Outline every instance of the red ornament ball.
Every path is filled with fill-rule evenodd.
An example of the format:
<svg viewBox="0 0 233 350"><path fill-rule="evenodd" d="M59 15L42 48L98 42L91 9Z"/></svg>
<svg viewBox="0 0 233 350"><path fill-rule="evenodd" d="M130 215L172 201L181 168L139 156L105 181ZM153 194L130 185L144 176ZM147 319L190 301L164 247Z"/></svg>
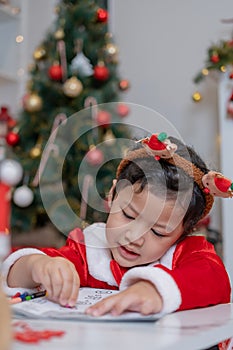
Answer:
<svg viewBox="0 0 233 350"><path fill-rule="evenodd" d="M96 80L103 81L107 80L109 77L109 72L108 68L104 65L98 65L94 67L94 77Z"/></svg>
<svg viewBox="0 0 233 350"><path fill-rule="evenodd" d="M108 112L104 110L100 110L100 112L99 110L96 117L96 121L98 125L104 127L108 127L111 121L111 114Z"/></svg>
<svg viewBox="0 0 233 350"><path fill-rule="evenodd" d="M54 64L49 68L48 73L49 77L53 80L54 80L58 81L62 79L63 75L63 71L61 66L58 64Z"/></svg>
<svg viewBox="0 0 233 350"><path fill-rule="evenodd" d="M104 23L107 22L108 18L108 11L102 8L99 8L97 11L97 21L100 22Z"/></svg>
<svg viewBox="0 0 233 350"><path fill-rule="evenodd" d="M211 57L211 61L214 63L218 63L220 59L218 55L219 54L213 54Z"/></svg>
<svg viewBox="0 0 233 350"><path fill-rule="evenodd" d="M8 133L6 137L6 142L7 140L8 145L13 146L17 145L20 139L19 135L16 133L12 131Z"/></svg>
<svg viewBox="0 0 233 350"><path fill-rule="evenodd" d="M86 157L87 157L87 161L90 165L95 166L99 165L103 162L104 158L102 151L94 147L95 148L90 149L87 154Z"/></svg>
<svg viewBox="0 0 233 350"><path fill-rule="evenodd" d="M120 103L117 106L117 113L120 115L118 116L125 117L129 114L130 110L128 106L126 104Z"/></svg>

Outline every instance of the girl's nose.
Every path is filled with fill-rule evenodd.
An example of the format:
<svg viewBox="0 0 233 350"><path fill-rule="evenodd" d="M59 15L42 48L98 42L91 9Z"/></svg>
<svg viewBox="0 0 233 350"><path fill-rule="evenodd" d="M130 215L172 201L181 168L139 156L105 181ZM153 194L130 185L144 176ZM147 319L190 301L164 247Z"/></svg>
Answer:
<svg viewBox="0 0 233 350"><path fill-rule="evenodd" d="M125 241L128 243L132 243L139 246L142 246L144 242L144 235L139 232L136 230L128 230L127 232L126 230L125 237Z"/></svg>

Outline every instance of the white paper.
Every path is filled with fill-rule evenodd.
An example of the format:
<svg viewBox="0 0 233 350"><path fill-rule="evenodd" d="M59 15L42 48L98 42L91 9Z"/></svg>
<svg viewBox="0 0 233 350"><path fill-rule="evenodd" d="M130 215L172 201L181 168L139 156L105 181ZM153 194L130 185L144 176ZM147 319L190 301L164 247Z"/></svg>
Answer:
<svg viewBox="0 0 233 350"><path fill-rule="evenodd" d="M63 319L76 320L94 320L99 321L103 320L114 321L154 321L162 317L162 313L159 313L147 316L144 316L139 313L135 312L126 312L119 316L112 316L111 314L107 314L99 317L95 317L87 315L85 313L86 308L107 297L115 294L119 292L115 290L102 289L90 288L80 288L79 295L76 305L72 308L68 308L60 306L60 305L50 301L45 297L32 300L26 301L16 304L11 305L13 313L15 317L36 318L47 318L58 319L65 320Z"/></svg>

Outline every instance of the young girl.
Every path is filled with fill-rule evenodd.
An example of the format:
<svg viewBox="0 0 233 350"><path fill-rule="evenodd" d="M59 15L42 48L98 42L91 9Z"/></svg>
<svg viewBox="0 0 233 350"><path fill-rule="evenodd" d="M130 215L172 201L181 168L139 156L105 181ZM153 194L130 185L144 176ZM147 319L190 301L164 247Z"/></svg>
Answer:
<svg viewBox="0 0 233 350"><path fill-rule="evenodd" d="M230 302L231 287L227 273L221 260L210 243L202 236L195 235L195 226L199 220L208 214L212 206L214 196L232 197L232 182L220 174L209 170L194 150L172 137L168 138L164 132L139 141L136 149L130 151L120 164L109 197L110 211L106 224L98 223L91 225L82 231L79 227L71 232L65 246L59 249L48 248L38 249L22 249L11 254L4 263L4 273L9 292L15 293L20 288L35 288L41 286L46 289L50 299L63 305L72 307L75 303L80 285L98 288L119 289L120 293L105 299L88 309L86 313L97 316L110 312L116 316L127 310L135 311L145 314L161 312L167 313L179 310L204 307L211 305Z"/></svg>

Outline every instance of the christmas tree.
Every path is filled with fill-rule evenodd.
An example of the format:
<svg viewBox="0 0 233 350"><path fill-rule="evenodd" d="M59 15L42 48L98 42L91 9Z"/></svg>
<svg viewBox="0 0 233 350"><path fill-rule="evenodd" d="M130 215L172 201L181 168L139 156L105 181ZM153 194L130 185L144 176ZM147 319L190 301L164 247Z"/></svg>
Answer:
<svg viewBox="0 0 233 350"><path fill-rule="evenodd" d="M29 231L34 228L43 226L52 221L62 233L66 234L75 226L105 220L107 211L105 199L124 149L124 141L119 147L115 143L118 138L129 138L128 129L121 119L129 113L128 105L119 102L119 94L129 87L128 81L119 77L117 72L118 62L118 50L108 29L108 12L104 2L99 0L62 0L56 7L56 18L46 37L34 50L33 63L30 68L30 79L27 84L27 90L23 99L23 107L20 114L19 129L12 142L15 153L24 170L24 178L13 193L11 227L12 231L21 232ZM104 142L105 148L98 147ZM90 206L88 195L91 199Z"/></svg>

